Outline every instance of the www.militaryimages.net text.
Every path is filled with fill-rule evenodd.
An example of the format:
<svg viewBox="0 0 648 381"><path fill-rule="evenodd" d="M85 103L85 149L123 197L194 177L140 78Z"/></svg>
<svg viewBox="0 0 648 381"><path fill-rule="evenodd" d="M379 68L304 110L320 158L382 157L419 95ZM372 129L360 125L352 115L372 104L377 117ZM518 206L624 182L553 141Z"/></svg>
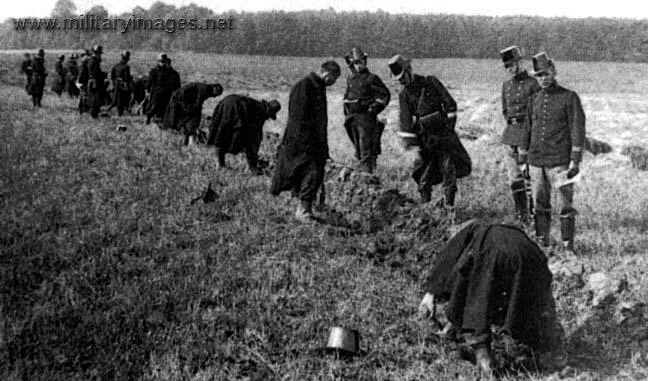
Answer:
<svg viewBox="0 0 648 381"><path fill-rule="evenodd" d="M235 19L230 15L225 17L213 18L180 17L172 18L156 18L138 17L134 14L129 18L119 17L114 18L100 17L93 14L83 14L77 17L51 18L21 18L13 19L14 29L19 30L119 30L122 34L132 30L158 30L170 33L180 30L192 30L223 31L235 29Z"/></svg>

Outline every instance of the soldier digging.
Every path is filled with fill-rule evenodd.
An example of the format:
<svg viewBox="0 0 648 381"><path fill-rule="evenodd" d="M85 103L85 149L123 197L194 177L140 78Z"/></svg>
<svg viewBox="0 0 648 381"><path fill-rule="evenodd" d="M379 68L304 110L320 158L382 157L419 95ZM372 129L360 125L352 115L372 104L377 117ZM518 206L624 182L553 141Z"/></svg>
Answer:
<svg viewBox="0 0 648 381"><path fill-rule="evenodd" d="M457 179L469 175L471 171L471 160L454 129L456 121L456 103L443 84L434 76L423 76L412 73L410 62L399 54L390 59L388 63L392 76L404 87L399 96L400 120L400 135L407 147L419 146L419 156L414 165L412 176L418 185L418 189L423 203L430 202L432 186L442 182L446 200L438 203L452 214L454 210Z"/></svg>
<svg viewBox="0 0 648 381"><path fill-rule="evenodd" d="M522 58L520 50L517 46L512 46L499 51L506 71L512 78L503 83L502 90L502 102L503 114L506 121L506 126L502 135L501 142L506 145L507 153L505 157L505 164L515 206L517 221L523 224L527 224L530 211L527 195L527 189L528 179L524 179L528 171L521 171L518 148L522 145L524 123L529 97L540 90L538 83L523 67L521 62Z"/></svg>
<svg viewBox="0 0 648 381"><path fill-rule="evenodd" d="M225 153L237 154L244 150L250 172L256 175L263 174L262 169L259 164L258 153L263 137L263 126L268 119L276 120L276 115L281 109L280 103L275 99L268 101L255 99L241 95L231 94L222 99L214 110L207 141L207 145L214 145L218 161L218 168L226 168Z"/></svg>
<svg viewBox="0 0 648 381"><path fill-rule="evenodd" d="M329 153L327 135L327 127L328 121L327 108L326 87L334 84L341 74L340 66L334 61L325 61L317 72L313 72L295 84L291 90L289 98L288 120L281 144L277 153L277 163L270 190L271 194L276 195L284 191L291 191L293 197L298 199L296 218L303 222L315 221L312 209L312 205L318 191L323 183L325 166Z"/></svg>
<svg viewBox="0 0 648 381"><path fill-rule="evenodd" d="M578 211L573 207L574 183L560 186L561 174L566 174L566 178L572 178L579 173L585 139L585 116L578 94L559 85L556 80L557 73L554 62L544 51L533 57L533 70L542 90L531 96L527 109L524 134L520 148L520 157L522 162L529 162L535 208L535 226L536 234L543 246L550 246L551 206L552 189L556 189L558 196L562 243L562 249L569 251L574 251L575 217Z"/></svg>
<svg viewBox="0 0 648 381"><path fill-rule="evenodd" d="M382 122L377 120L377 115L385 109L390 99L390 92L379 77L368 70L367 65L367 54L355 46L345 57L346 62L353 74L347 78L347 87L344 96L344 102L345 128L349 137L355 148L355 154L360 163L361 170L368 173L373 173L376 167L376 160L380 152L380 139L385 126Z"/></svg>
<svg viewBox="0 0 648 381"><path fill-rule="evenodd" d="M178 130L184 134L184 145L195 144L196 138L202 117L202 110L204 102L209 98L221 95L223 91L223 87L219 83L209 84L192 82L174 91L168 104L164 117L162 128Z"/></svg>

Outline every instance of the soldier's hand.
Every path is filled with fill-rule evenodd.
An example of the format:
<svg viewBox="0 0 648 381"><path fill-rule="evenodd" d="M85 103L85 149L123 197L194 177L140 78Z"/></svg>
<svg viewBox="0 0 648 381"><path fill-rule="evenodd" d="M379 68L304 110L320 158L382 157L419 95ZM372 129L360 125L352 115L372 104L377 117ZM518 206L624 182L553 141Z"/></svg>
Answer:
<svg viewBox="0 0 648 381"><path fill-rule="evenodd" d="M418 317L422 319L427 318L434 317L435 311L435 304L434 295L430 294L431 293L426 293L424 297L420 303L418 311Z"/></svg>
<svg viewBox="0 0 648 381"><path fill-rule="evenodd" d="M579 165L579 163L571 160L567 174L567 178L570 179L574 177L579 174L580 170Z"/></svg>

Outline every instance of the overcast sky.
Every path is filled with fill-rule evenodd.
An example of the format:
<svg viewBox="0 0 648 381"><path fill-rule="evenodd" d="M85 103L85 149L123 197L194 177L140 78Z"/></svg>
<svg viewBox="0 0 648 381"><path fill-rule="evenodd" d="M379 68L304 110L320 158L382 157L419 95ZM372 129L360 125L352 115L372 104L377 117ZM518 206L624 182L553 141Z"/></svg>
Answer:
<svg viewBox="0 0 648 381"><path fill-rule="evenodd" d="M163 2L180 6L192 3L208 7L219 13L232 9L243 11L270 10L274 9L283 10L324 9L330 7L338 11L366 10L373 11L380 9L392 13L443 13L498 16L523 14L528 15L577 17L606 17L648 19L648 2L623 0L607 1L529 0L520 1L510 0L429 0L425 1L373 0L322 0L318 1L308 0L169 0ZM0 20L13 17L23 17L27 16L44 17L49 15L56 0L10 0L4 1L0 9ZM147 8L157 0L140 0L119 2L104 0L74 0L80 14L96 4L105 6L111 14L129 12L136 6Z"/></svg>

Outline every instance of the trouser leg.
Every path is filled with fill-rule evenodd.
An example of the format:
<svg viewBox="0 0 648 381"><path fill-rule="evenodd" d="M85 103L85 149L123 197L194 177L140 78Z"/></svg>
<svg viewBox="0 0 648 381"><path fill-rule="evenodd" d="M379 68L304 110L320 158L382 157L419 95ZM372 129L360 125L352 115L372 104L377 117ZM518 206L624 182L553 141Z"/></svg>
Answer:
<svg viewBox="0 0 648 381"><path fill-rule="evenodd" d="M431 152L424 149L420 149L418 158L414 161L412 176L418 186L418 190L421 197L421 201L424 203L431 202L431 197L432 185L430 180L431 174Z"/></svg>
<svg viewBox="0 0 648 381"><path fill-rule="evenodd" d="M574 250L575 224L575 219L577 212L573 205L573 198L574 188L573 184L569 184L558 189L558 197L560 209L561 232L561 236L563 247L569 250Z"/></svg>
<svg viewBox="0 0 648 381"><path fill-rule="evenodd" d="M450 207L454 207L455 199L455 195L457 191L457 187L456 168L453 156L445 151L441 151L440 157L441 159L441 167L443 178L443 185L445 197L445 202L446 206Z"/></svg>
<svg viewBox="0 0 648 381"><path fill-rule="evenodd" d="M551 203L551 183L550 175L546 167L540 167L530 166L530 174L532 181L532 191L536 210L535 217L535 229L537 238L543 246L549 246L550 242Z"/></svg>

